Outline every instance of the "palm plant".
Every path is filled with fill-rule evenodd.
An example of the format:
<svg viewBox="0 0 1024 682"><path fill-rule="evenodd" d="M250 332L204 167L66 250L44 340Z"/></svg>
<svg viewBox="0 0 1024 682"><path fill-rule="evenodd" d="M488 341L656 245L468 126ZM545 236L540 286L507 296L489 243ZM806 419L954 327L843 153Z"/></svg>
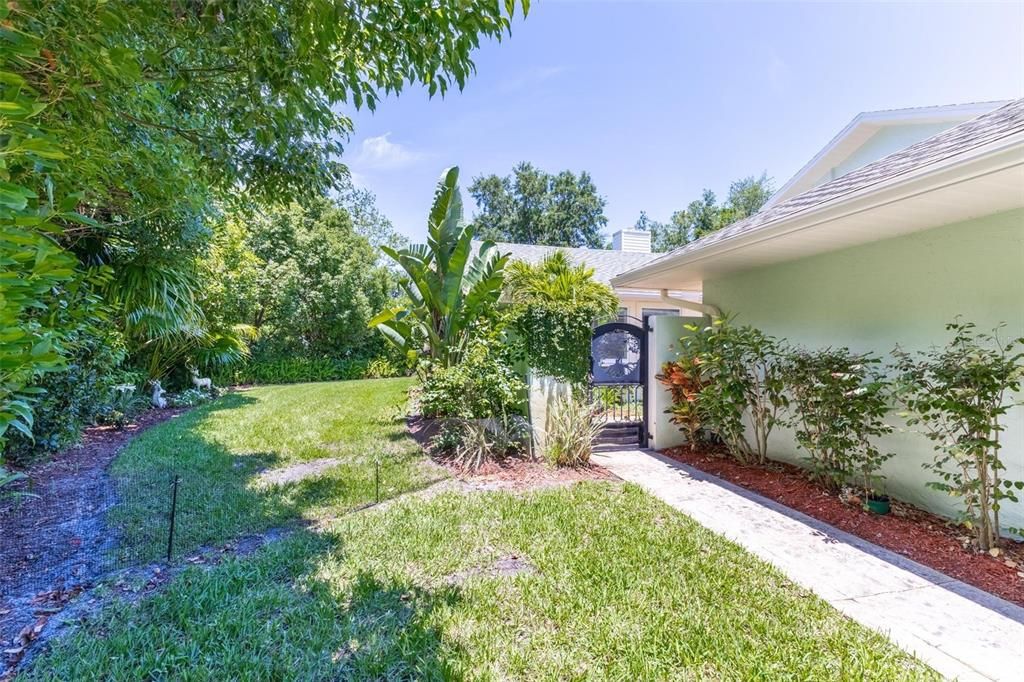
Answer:
<svg viewBox="0 0 1024 682"><path fill-rule="evenodd" d="M506 276L508 297L512 303L533 304L538 302L570 304L582 303L607 316L613 315L618 306L618 299L609 287L593 278L594 269L582 264L574 266L563 251L556 251L535 265L520 261L510 263Z"/></svg>
<svg viewBox="0 0 1024 682"><path fill-rule="evenodd" d="M458 184L459 168L453 167L444 171L437 186L428 221L428 242L400 249L382 246L382 250L402 267L406 275L400 283L410 303L383 310L369 322L369 326L378 328L389 340L413 355L426 351L431 362L443 368L457 363L463 354L475 323L488 316L499 298L504 278L504 269L508 256L499 253L492 242L484 242L477 253L473 253L473 229L463 223L463 206Z"/></svg>
<svg viewBox="0 0 1024 682"><path fill-rule="evenodd" d="M530 367L538 373L579 385L585 382L590 370L590 349L593 325L613 319L618 306L618 299L610 287L593 278L594 270L584 265L573 265L563 251L557 251L537 264L514 262L508 268L504 297L509 304L509 323Z"/></svg>
<svg viewBox="0 0 1024 682"><path fill-rule="evenodd" d="M194 362L201 366L227 365L249 356L248 342L255 338L256 330L248 325L220 325L212 323L205 314L196 293L199 288L189 269L176 265L171 266L152 262L137 262L118 267L105 292L107 300L117 306L122 316L125 337L131 351L136 358L145 360L146 370L150 379L161 379L173 367L185 362Z"/></svg>

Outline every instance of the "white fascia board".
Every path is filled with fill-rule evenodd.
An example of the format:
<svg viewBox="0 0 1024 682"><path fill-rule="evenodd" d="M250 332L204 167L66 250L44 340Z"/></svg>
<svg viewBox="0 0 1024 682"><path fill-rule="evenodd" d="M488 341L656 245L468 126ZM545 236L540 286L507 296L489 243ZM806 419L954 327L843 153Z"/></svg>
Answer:
<svg viewBox="0 0 1024 682"><path fill-rule="evenodd" d="M881 128L890 125L921 124L946 122L960 123L984 114L1007 104L1013 100L998 101L863 112L857 115L810 160L766 201L763 208L768 208L787 198L791 189L809 176L818 178L829 169L840 164ZM851 144L852 148L844 152L842 148Z"/></svg>
<svg viewBox="0 0 1024 682"><path fill-rule="evenodd" d="M818 227L843 217L892 204L901 200L984 175L1024 165L1024 132L1018 132L982 146L932 164L912 172L899 175L879 183L783 217L758 229L736 237L712 244L705 248L665 259L633 270L613 278L611 282L613 287L644 286L644 279L698 262L708 260L725 253L747 248L764 241Z"/></svg>

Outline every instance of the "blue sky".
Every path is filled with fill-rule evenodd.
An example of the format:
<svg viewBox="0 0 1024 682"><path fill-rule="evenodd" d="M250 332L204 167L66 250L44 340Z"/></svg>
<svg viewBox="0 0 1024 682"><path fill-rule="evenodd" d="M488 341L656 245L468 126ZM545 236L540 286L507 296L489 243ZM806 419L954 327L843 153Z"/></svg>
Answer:
<svg viewBox="0 0 1024 682"><path fill-rule="evenodd" d="M1024 3L847 3L768 4L657 2L562 2L535 0L528 19L516 22L510 38L483 46L474 56L478 72L463 91L431 99L418 87L382 102L375 113L355 113L355 131L343 157L358 184L377 193L379 207L415 242L425 239L425 218L435 182L443 167L460 165L464 189L477 174L507 174L518 161L527 160L550 172L588 170L606 201L607 233L633 225L641 210L662 221L708 187L723 196L731 180L766 171L779 187L860 111L1024 97Z"/></svg>

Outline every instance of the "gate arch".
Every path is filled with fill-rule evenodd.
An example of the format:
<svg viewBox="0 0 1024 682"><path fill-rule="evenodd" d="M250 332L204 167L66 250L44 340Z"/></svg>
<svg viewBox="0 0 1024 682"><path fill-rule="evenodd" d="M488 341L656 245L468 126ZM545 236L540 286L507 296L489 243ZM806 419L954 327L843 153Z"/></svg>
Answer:
<svg viewBox="0 0 1024 682"><path fill-rule="evenodd" d="M598 407L598 417L604 422L596 449L620 449L626 447L647 447L648 427L646 411L647 397L647 333L644 327L626 322L612 322L597 326L592 333L589 390L591 399Z"/></svg>

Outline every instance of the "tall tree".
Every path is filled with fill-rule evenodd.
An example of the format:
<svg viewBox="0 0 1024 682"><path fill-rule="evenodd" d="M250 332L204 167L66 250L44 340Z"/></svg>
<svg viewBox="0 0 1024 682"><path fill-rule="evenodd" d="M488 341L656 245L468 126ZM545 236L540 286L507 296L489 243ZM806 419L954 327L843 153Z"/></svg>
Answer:
<svg viewBox="0 0 1024 682"><path fill-rule="evenodd" d="M606 243L601 231L608 222L604 214L605 199L599 195L590 175L585 171L577 175L567 170L554 175L549 174L524 161L517 165L510 176L478 176L468 188L480 210L474 217L474 224L477 235L482 238L518 243L576 247L604 248Z"/></svg>
<svg viewBox="0 0 1024 682"><path fill-rule="evenodd" d="M730 186L725 208L729 213L727 223L742 219L754 214L765 204L774 191L772 180L763 172L760 177L749 176L733 182Z"/></svg>
<svg viewBox="0 0 1024 682"><path fill-rule="evenodd" d="M407 238L398 232L389 218L380 211L376 204L376 196L371 190L357 187L349 180L345 180L336 195L338 205L347 212L356 232L366 238L375 248L384 245L396 248L403 246L408 242Z"/></svg>
<svg viewBox="0 0 1024 682"><path fill-rule="evenodd" d="M701 198L693 201L684 209L673 213L668 223L653 221L643 212L636 225L637 229L648 229L651 233L653 251L662 252L669 251L701 238L733 223L756 213L773 193L772 180L763 172L760 177L749 176L731 183L728 196L724 204L718 204L715 193L708 189L704 189Z"/></svg>
<svg viewBox="0 0 1024 682"><path fill-rule="evenodd" d="M227 319L245 322L259 332L259 352L325 356L367 356L381 349L380 336L367 328L367 322L390 298L394 283L389 270L375 264L378 250L357 230L347 210L326 199L316 199L262 211L252 217L230 216L217 226L215 241L208 264L206 292L214 310Z"/></svg>

